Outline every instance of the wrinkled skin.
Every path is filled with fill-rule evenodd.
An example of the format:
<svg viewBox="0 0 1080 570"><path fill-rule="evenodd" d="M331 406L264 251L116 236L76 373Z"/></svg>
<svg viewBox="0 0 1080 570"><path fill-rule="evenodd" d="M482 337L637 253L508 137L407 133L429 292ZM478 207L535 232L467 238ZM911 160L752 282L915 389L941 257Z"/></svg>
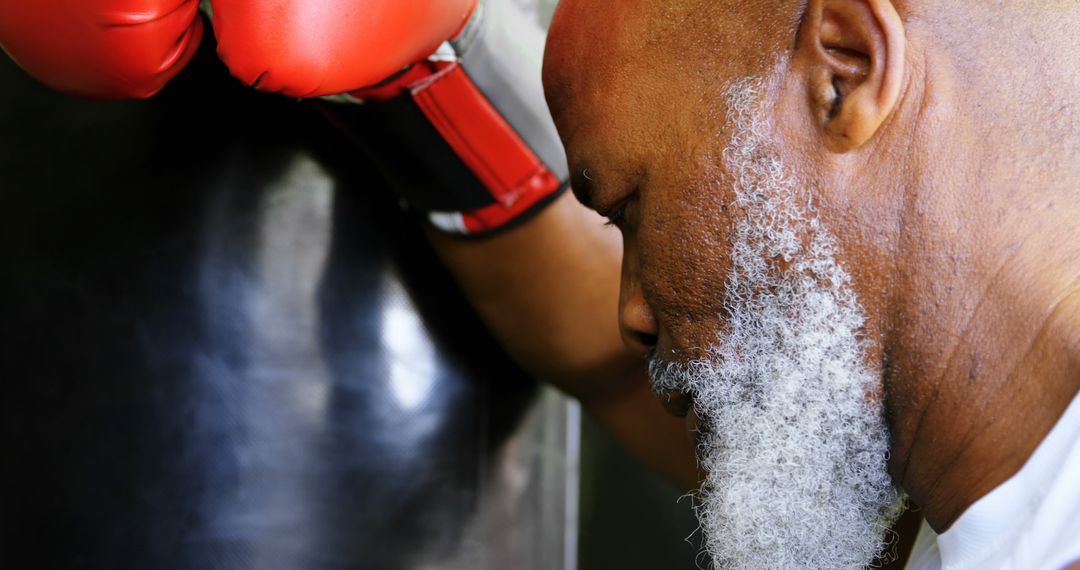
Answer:
<svg viewBox="0 0 1080 570"><path fill-rule="evenodd" d="M575 192L586 205L614 219L624 238L620 323L626 343L675 363L701 358L725 327L722 284L731 267L729 238L733 222L731 175L723 170L722 148L730 136L722 92L733 81L779 73L768 118L776 128L774 140L801 184L811 189L815 212L838 240L838 255L864 308L867 365L879 372L881 393L892 432L890 472L937 531L945 531L967 506L1014 474L1080 388L1080 235L1075 220L1080 218L1080 117L1059 111L1078 102L1076 7L1065 3L1039 11L1017 6L975 11L965 2L858 0L810 0L804 14L796 1L564 0L556 13L548 43L544 77L548 100L568 153ZM1042 62L1043 74L1025 75L1025 82L1003 82L1001 77L1023 75L1033 57ZM1022 40L1032 33L1042 39L1037 47Z"/></svg>

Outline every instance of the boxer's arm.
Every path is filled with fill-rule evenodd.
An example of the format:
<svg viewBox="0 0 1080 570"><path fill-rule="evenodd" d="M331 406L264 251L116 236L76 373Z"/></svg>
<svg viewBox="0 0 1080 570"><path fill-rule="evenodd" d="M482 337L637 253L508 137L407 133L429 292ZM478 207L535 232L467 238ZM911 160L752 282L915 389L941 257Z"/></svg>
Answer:
<svg viewBox="0 0 1080 570"><path fill-rule="evenodd" d="M539 57L543 47L544 33L507 4L469 0L427 0L419 1L357 0L347 12L337 0L213 0L219 54L237 77L259 89L297 96L323 95L346 91L368 103L325 109L342 130L355 131L357 142L390 174L403 201L442 231L431 229L430 239L487 325L518 364L537 378L554 384L575 397L629 449L651 466L687 487L694 483L695 462L681 421L668 417L649 389L643 359L624 348L616 323L621 254L620 236L561 189L566 176L564 155L543 101ZM450 40L438 54L424 60L443 40ZM382 135L371 141L374 121ZM281 14L304 14L304 18L281 18Z"/></svg>
<svg viewBox="0 0 1080 570"><path fill-rule="evenodd" d="M683 420L669 416L649 389L644 358L624 347L618 330L617 313L622 245L618 231L603 225L603 219L580 204L567 192L526 223L484 240L465 240L433 230L428 231L431 242L487 325L518 364L539 379L550 383L582 401L583 407L615 435L635 456L685 489L697 484L696 463Z"/></svg>

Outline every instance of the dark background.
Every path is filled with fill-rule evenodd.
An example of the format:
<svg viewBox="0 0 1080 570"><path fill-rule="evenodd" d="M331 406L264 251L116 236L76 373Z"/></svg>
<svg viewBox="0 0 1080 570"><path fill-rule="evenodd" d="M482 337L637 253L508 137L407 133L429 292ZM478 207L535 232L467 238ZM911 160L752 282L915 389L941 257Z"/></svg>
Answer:
<svg viewBox="0 0 1080 570"><path fill-rule="evenodd" d="M49 92L0 55L0 493L0 568L555 568L562 562L560 487L565 404L532 383L501 354L369 162L307 104L252 92L229 78L207 44L190 67L158 96L143 102L86 102ZM695 549L682 540L697 526L675 490L639 468L595 424L583 424L579 558L581 569L692 568ZM529 475L523 484L503 476L517 469Z"/></svg>

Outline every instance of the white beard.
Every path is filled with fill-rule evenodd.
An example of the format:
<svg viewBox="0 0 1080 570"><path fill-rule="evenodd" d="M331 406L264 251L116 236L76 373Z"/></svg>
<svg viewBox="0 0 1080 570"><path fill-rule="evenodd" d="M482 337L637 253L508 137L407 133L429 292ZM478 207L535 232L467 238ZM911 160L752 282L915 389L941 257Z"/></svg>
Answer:
<svg viewBox="0 0 1080 570"><path fill-rule="evenodd" d="M708 358L678 365L651 358L650 375L658 395L675 389L693 395L702 430L698 456L708 473L694 505L705 537L704 547L719 568L776 569L865 568L885 546L884 537L892 521L902 512L903 500L887 473L888 437L881 399L880 376L869 368L860 334L865 315L850 286L850 277L836 261L834 241L812 211L798 207L797 184L785 171L777 150L769 144L768 125L760 111L764 81L745 79L728 88L729 118L735 134L724 154L725 165L733 177L736 200L731 273L726 280L725 307L730 315ZM783 258L785 269L774 262Z"/></svg>

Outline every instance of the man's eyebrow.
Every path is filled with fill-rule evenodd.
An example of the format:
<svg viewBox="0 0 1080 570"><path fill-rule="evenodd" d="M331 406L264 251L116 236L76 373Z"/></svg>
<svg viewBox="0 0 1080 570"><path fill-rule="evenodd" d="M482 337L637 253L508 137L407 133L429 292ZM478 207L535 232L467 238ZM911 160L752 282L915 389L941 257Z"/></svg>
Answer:
<svg viewBox="0 0 1080 570"><path fill-rule="evenodd" d="M594 180L588 167L576 168L572 171L571 178L571 190L580 202L588 208L594 209L593 199L596 188Z"/></svg>

